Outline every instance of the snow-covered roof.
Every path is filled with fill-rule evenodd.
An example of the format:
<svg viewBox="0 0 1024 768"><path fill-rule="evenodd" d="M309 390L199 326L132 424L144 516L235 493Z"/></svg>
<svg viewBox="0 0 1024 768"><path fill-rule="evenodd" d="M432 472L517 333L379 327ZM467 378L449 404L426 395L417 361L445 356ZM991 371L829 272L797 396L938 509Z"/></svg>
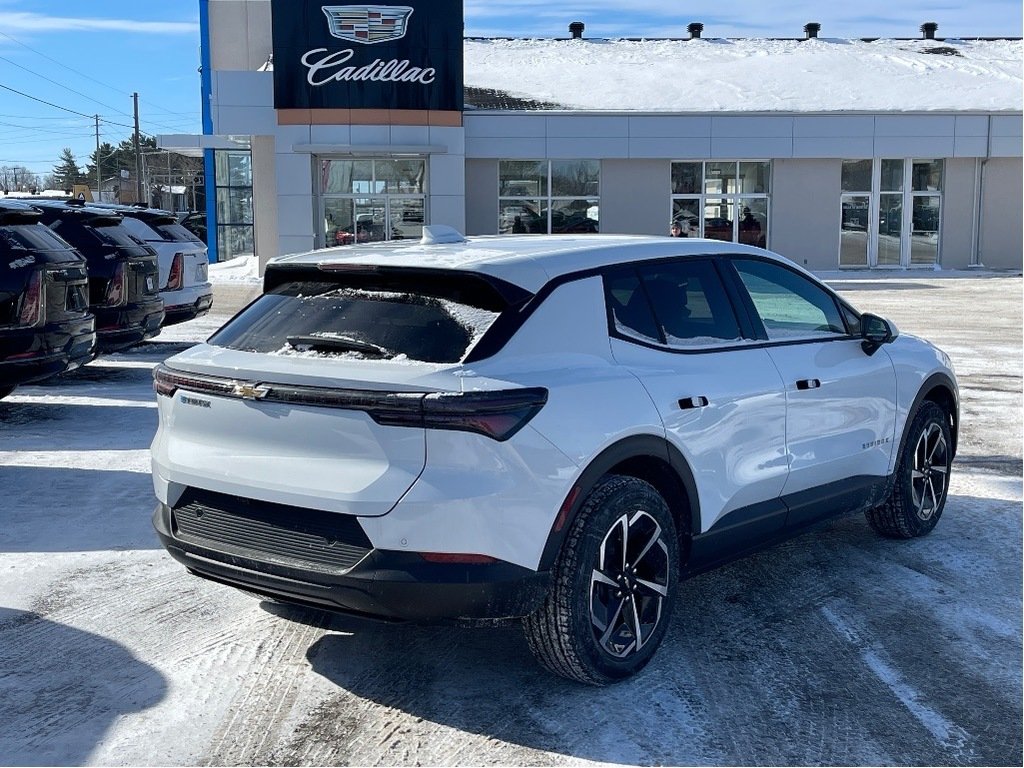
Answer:
<svg viewBox="0 0 1024 768"><path fill-rule="evenodd" d="M693 40L634 40L466 39L464 47L467 104L473 107L472 90L510 95L530 110L530 102L570 110L663 112L1020 111L1024 102L1024 45L1021 40L853 40L825 39L795 40L702 38ZM495 109L494 103L476 106Z"/></svg>
<svg viewBox="0 0 1024 768"><path fill-rule="evenodd" d="M535 293L554 277L613 264L662 257L751 252L764 255L763 251L736 243L708 240L635 235L608 235L588 234L580 236L567 235L483 236L469 237L464 242L423 245L418 242L398 241L335 247L272 259L269 265L315 264L329 270L331 264L339 267L378 266L472 271L494 276Z"/></svg>

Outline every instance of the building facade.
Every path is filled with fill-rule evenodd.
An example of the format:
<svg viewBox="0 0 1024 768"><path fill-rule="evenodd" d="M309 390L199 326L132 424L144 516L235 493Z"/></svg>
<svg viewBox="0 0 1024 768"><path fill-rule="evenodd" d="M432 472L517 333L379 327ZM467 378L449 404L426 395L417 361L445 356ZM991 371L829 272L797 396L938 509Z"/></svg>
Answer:
<svg viewBox="0 0 1024 768"><path fill-rule="evenodd" d="M685 41L462 41L461 3L429 15L413 0L400 6L334 6L289 0L202 0L204 137L161 136L161 146L207 152L208 220L218 259L255 251L261 259L323 247L379 240L417 238L424 223L447 224L469 234L586 232L668 234L671 224L681 233L766 246L812 269L1020 269L1022 254L1022 126L1020 97L997 92L980 79L956 81L964 106L936 81L884 83L892 93L865 100L855 91L783 103L775 97L739 94L738 100L692 99L687 93L658 96L657 66L675 66L671 58L695 52L687 67L699 78L701 57L720 53ZM1020 55L1020 40L874 46L875 58L922 57L928 64L941 58L948 77L969 78L990 46L1002 46L992 60ZM742 45L727 41L736 74L756 58L801 55L835 70L840 82L848 46L812 40ZM557 63L534 77L513 75L547 56ZM652 65L620 69L628 59L648 56ZM766 69L772 94L787 90Z"/></svg>

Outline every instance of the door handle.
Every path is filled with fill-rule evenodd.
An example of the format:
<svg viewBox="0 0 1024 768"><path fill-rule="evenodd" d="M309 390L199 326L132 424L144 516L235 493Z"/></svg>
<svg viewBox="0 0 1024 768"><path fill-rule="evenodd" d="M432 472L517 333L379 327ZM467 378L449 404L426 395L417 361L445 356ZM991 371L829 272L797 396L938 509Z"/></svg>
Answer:
<svg viewBox="0 0 1024 768"><path fill-rule="evenodd" d="M796 381L797 390L807 390L820 388L821 384L820 380L816 379L804 379Z"/></svg>
<svg viewBox="0 0 1024 768"><path fill-rule="evenodd" d="M684 410L689 409L706 407L709 403L708 397L700 396L694 396L692 397L682 398L678 400L678 404L679 408Z"/></svg>

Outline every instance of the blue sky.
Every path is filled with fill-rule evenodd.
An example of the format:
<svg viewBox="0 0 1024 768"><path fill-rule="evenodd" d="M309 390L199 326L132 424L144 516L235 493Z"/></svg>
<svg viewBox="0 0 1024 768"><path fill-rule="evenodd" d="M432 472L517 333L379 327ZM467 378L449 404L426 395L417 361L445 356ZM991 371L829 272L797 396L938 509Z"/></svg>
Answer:
<svg viewBox="0 0 1024 768"><path fill-rule="evenodd" d="M115 143L131 135L132 91L139 92L142 130L149 133L200 132L198 0L81 0L0 0L0 84L89 116L101 114L101 140ZM587 36L684 36L687 22L703 21L706 36L731 37L800 36L805 21L822 23L822 37L915 37L922 21L938 21L940 36L1021 36L1022 10L1020 0L981 0L971 3L949 0L861 0L850 4L738 0L728 3L697 0L685 5L657 0L613 2L606 0L465 0L467 36L566 36L569 21L584 21ZM95 146L93 120L44 105L0 87L0 165L23 164L39 174L50 172L63 146L71 147L82 165Z"/></svg>

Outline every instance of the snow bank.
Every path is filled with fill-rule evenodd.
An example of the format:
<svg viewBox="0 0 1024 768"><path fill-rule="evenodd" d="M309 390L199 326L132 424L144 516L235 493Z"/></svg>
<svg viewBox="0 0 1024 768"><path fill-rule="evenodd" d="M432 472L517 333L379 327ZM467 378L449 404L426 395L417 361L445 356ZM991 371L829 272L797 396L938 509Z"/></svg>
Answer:
<svg viewBox="0 0 1024 768"><path fill-rule="evenodd" d="M227 261L209 264L209 280L214 283L260 283L259 264L256 255L245 255Z"/></svg>

